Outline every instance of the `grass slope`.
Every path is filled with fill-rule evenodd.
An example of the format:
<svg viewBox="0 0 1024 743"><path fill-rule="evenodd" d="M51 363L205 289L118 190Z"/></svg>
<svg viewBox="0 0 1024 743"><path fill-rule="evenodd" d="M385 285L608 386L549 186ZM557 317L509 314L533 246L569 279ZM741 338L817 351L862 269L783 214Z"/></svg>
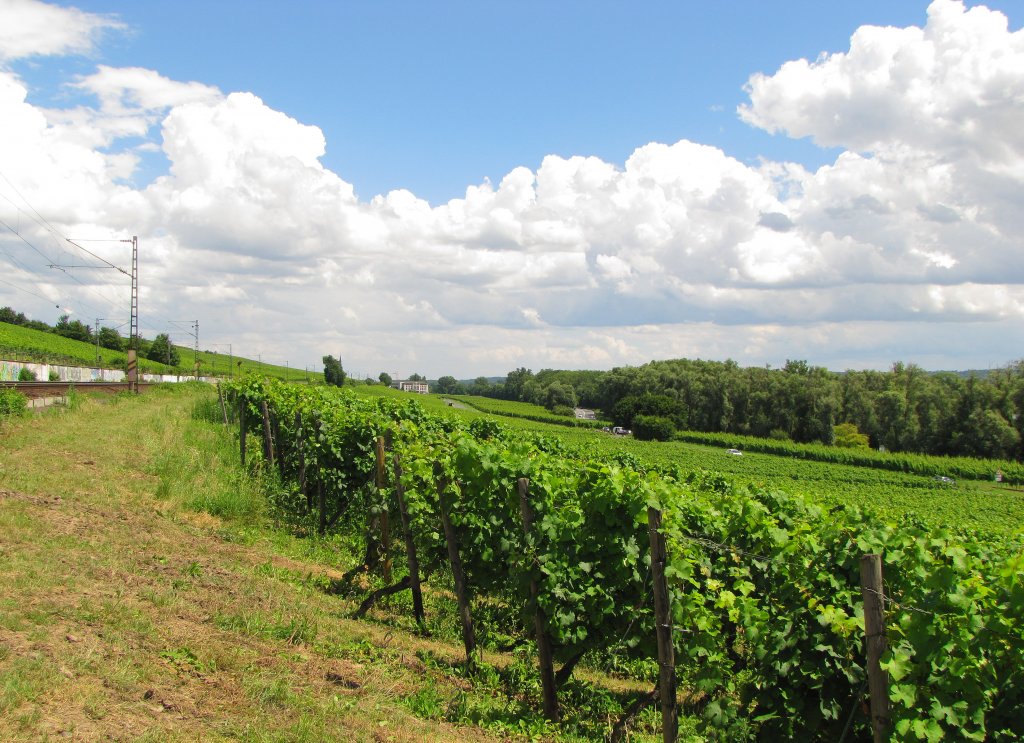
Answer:
<svg viewBox="0 0 1024 743"><path fill-rule="evenodd" d="M78 366L95 366L97 349L95 345L24 327L0 322L0 357L10 360ZM227 376L233 374L257 373L265 376L294 381L306 379L307 372L282 366L261 363L251 359L200 350L198 357L201 374ZM139 359L140 367L147 373L192 374L195 352L191 349L177 345L181 363L177 368L145 359ZM126 353L100 347L101 367L124 369L126 362ZM323 372L308 372L308 379L322 382Z"/></svg>
<svg viewBox="0 0 1024 743"><path fill-rule="evenodd" d="M365 621L348 619L362 597L336 595L340 572L357 562L343 541L299 539L270 523L260 483L240 471L234 438L216 423L215 398L206 386L177 385L134 396L82 400L75 409L3 423L0 429L0 649L0 740L92 740L401 741L598 740L611 712L595 708L595 699L617 712L637 693L639 685L582 672L605 690L565 714L578 725L551 729L540 717L533 658L485 653L486 675L472 682L457 671L462 652L450 589L428 592L428 638L413 627L404 595L393 597Z"/></svg>
<svg viewBox="0 0 1024 743"><path fill-rule="evenodd" d="M55 334L0 322L0 355L9 360L25 361L73 366L96 366L96 345L63 337ZM100 347L101 366L105 368L125 368L127 354ZM167 365L143 359L139 363L146 372L155 373L174 373L173 369Z"/></svg>
<svg viewBox="0 0 1024 743"><path fill-rule="evenodd" d="M612 425L610 421L578 419L572 416L558 416L542 406L524 402L501 400L479 396L465 395L450 395L449 397L483 412L491 414L571 427L588 428L597 428L608 427Z"/></svg>

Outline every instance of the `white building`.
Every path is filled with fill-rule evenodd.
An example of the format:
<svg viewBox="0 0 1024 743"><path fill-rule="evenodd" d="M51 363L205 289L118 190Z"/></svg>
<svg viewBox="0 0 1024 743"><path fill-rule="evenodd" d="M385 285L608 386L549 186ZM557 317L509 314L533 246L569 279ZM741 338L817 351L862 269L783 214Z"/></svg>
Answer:
<svg viewBox="0 0 1024 743"><path fill-rule="evenodd" d="M427 382L423 381L404 380L393 382L392 386L403 391L425 394L429 393L429 386Z"/></svg>

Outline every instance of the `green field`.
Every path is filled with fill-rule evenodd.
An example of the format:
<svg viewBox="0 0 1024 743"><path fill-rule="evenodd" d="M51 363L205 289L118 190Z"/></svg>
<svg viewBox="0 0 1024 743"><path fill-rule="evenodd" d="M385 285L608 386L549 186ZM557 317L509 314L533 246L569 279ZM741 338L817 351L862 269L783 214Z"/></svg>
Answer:
<svg viewBox="0 0 1024 743"><path fill-rule="evenodd" d="M495 399L481 396L462 395L443 396L462 403L485 413L571 427L590 428L598 428L611 426L611 422L598 420L584 420L569 416L560 416L553 413L542 406L524 402Z"/></svg>
<svg viewBox="0 0 1024 743"><path fill-rule="evenodd" d="M63 337L55 334L0 322L0 359L74 366L96 366L97 345ZM305 371L260 362L236 355L232 358L216 352L199 351L200 373L207 376L228 376L254 373L283 380L300 381L307 379ZM175 367L146 359L139 359L139 366L145 373L164 374L193 374L194 350L177 345L181 366ZM127 357L125 353L99 347L100 367L124 369ZM323 372L309 372L309 381L323 381Z"/></svg>
<svg viewBox="0 0 1024 743"><path fill-rule="evenodd" d="M884 518L897 520L910 515L930 525L981 528L991 532L1010 534L1024 530L1024 488L987 481L957 480L951 483L938 480L931 472L935 463L946 461L938 457L919 457L927 466L928 474L893 471L871 467L822 462L790 456L745 451L741 456L729 455L726 448L678 441L666 442L649 442L611 435L602 431L572 428L515 417L489 415L508 427L558 438L570 446L588 448L610 459L631 456L643 467L677 467L684 472L703 472L721 475L726 481L764 486L828 505L853 504L871 509ZM381 387L356 387L359 393L415 398L431 412L444 412L469 419L484 416L480 411L452 408L433 395L415 395ZM1003 463L992 462L992 472Z"/></svg>

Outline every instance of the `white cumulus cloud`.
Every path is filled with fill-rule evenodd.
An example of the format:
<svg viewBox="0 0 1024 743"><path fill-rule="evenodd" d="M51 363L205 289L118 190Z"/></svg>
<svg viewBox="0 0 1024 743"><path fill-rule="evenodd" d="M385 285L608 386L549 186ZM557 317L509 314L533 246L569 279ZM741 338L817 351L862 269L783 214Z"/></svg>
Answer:
<svg viewBox="0 0 1024 743"><path fill-rule="evenodd" d="M105 31L121 31L125 29L125 25L113 17L84 12L76 8L67 8L32 0L0 0L0 62L28 57L75 53L80 54L91 53Z"/></svg>
<svg viewBox="0 0 1024 743"><path fill-rule="evenodd" d="M518 366L609 366L674 356L735 357L750 363L804 356L852 366L882 364L916 351L924 361L944 328L967 334L972 354L998 341L1024 317L1024 262L1020 258L1024 174L1024 39L1001 14L949 0L935 0L921 28L859 28L846 51L786 63L773 74L755 74L749 82L750 101L738 114L753 126L843 149L834 162L812 171L796 163L743 163L719 147L687 140L642 144L621 164L594 157L552 155L510 170L500 181L468 184L464 196L437 207L401 188L361 202L350 184L322 164L327 144L321 129L273 109L254 94L170 79L153 70L103 66L68 83L91 102L54 110L35 106L16 74L0 69L0 171L19 187L20 197L0 183L0 217L25 223L34 239L46 239L27 204L45 205L45 217L63 231L141 235L146 314L177 318L186 310L255 354L290 345L310 359L339 351L362 372L494 373ZM0 18L52 16L54 29L34 30L37 52L27 52L0 33L0 59L86 52L102 31L119 29L115 20L39 3L0 1ZM142 157L157 149L167 158L169 169L143 188L129 185ZM105 296L124 292L108 282L91 287Z"/></svg>

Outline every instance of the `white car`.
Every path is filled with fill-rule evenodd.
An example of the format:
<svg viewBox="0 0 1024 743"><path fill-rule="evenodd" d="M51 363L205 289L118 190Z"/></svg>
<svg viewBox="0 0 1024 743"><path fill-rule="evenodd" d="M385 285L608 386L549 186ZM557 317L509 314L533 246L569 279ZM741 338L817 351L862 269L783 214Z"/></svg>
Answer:
<svg viewBox="0 0 1024 743"><path fill-rule="evenodd" d="M734 456L743 456L743 452L737 449L732 448L734 449L729 449L727 450L727 454Z"/></svg>

